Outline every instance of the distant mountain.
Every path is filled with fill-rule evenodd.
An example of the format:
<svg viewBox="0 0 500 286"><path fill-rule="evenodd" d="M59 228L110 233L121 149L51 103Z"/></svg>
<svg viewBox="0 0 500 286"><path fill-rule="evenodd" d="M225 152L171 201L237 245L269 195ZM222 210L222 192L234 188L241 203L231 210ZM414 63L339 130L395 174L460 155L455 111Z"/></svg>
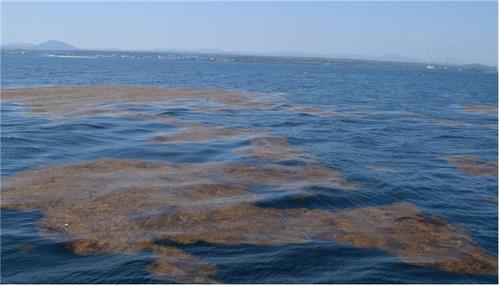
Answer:
<svg viewBox="0 0 500 286"><path fill-rule="evenodd" d="M2 46L2 49L7 50L17 49L30 50L77 50L77 48L67 43L60 41L51 40L35 45L28 43L10 43Z"/></svg>
<svg viewBox="0 0 500 286"><path fill-rule="evenodd" d="M60 41L51 40L39 44L35 46L35 49L42 50L76 50L77 48L67 43Z"/></svg>

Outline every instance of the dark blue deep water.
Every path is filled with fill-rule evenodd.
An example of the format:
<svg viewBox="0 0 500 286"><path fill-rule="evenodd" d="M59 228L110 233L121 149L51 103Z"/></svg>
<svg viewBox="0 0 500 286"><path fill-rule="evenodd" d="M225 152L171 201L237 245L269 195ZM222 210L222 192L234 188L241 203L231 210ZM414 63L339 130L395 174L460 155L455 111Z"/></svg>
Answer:
<svg viewBox="0 0 500 286"><path fill-rule="evenodd" d="M372 115L357 117L320 117L301 114L242 111L238 114L198 114L187 110L172 110L173 116L230 126L262 128L274 134L286 136L291 143L316 156L321 164L334 168L362 187L356 192L324 193L319 200L306 200L300 205L280 201L270 207L303 207L335 210L354 207L379 206L401 201L413 203L425 213L441 217L468 230L474 241L490 254L496 256L498 243L497 176L476 176L462 172L441 159L447 155L470 154L497 162L497 116L473 113L461 108L462 104L497 104L497 73L451 68L444 70L428 70L418 65L347 64L333 65L294 63L159 59L149 58L62 58L33 55L3 55L1 61L1 88L55 85L130 85L172 87L204 87L249 91L280 96L289 104L311 105L338 111L370 111ZM227 145L216 143L184 146L157 144L147 139L155 134L168 131L163 124L117 117L85 116L61 120L48 116L27 116L25 107L1 101L1 178L38 166L109 157L120 158L158 159L176 162L202 162L226 160L230 156ZM182 247L186 251L217 265L219 270L218 280L224 283L497 283L497 275L466 275L410 265L380 250L357 248L331 241L316 240L306 244L279 246L226 246L199 243ZM42 213L3 210L1 220L1 277L3 283L164 283L172 281L153 276L145 270L152 260L151 254L145 253L137 256L113 254L78 257L59 244L39 235L36 226ZM34 251L22 251L23 245L34 245Z"/></svg>

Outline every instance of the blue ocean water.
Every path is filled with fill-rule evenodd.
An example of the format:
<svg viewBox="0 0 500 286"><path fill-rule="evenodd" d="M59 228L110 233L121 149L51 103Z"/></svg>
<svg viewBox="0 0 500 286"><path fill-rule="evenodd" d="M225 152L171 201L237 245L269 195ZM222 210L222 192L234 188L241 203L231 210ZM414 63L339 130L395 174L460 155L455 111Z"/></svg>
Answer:
<svg viewBox="0 0 500 286"><path fill-rule="evenodd" d="M268 207L303 207L336 210L355 207L378 206L403 201L415 204L425 213L441 217L468 230L473 240L489 253L496 256L498 242L497 205L490 200L497 197L498 176L476 176L462 172L441 159L448 155L471 154L497 162L497 116L467 112L461 104L482 104L497 105L498 86L496 73L473 70L427 70L419 65L397 65L344 63L340 65L302 63L270 60L263 62L168 59L145 57L51 57L38 53L25 55L1 55L1 88L58 85L129 85L171 87L201 87L248 91L284 98L284 105L309 105L342 112L367 112L370 116L317 117L311 115L247 110L224 114L205 114L183 109L174 109L163 111L178 117L226 126L260 128L288 138L290 143L316 156L321 164L334 168L362 187L355 192L324 192L317 198L296 202L283 201L269 202ZM101 158L126 158L157 159L178 162L203 162L227 160L231 156L229 143L190 144L186 145L158 144L149 140L152 135L168 131L164 125L145 120L87 115L63 120L48 116L27 116L25 107L1 101L1 172L2 178L33 167ZM332 241L316 240L306 244L267 247L246 245L228 246L200 243L181 247L186 251L217 265L219 269L218 281L228 283L497 283L498 275L475 275L455 274L435 269L410 265L380 250L357 248ZM163 283L172 281L153 276L144 269L152 260L150 252L135 256L111 254L81 257L73 254L59 244L40 236L35 229L41 213L2 210L1 241L1 277L3 283ZM21 250L26 243L35 246L33 251ZM143 109L150 112L153 106L143 105Z"/></svg>

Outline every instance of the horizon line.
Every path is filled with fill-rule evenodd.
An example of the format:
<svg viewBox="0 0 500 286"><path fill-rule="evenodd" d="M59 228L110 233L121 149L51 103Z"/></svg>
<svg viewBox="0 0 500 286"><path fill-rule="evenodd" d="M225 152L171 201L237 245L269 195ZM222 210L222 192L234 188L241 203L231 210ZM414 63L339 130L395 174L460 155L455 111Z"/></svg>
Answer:
<svg viewBox="0 0 500 286"><path fill-rule="evenodd" d="M0 50L36 50L40 51L44 49L37 49L35 46L49 42L60 42L71 47L67 49L45 49L47 51L62 51L66 52L75 51L109 51L165 53L169 52L183 54L191 53L194 54L205 54L235 56L277 57L282 58L305 58L328 59L340 59L366 61L390 62L399 63L426 64L445 66L457 66L476 65L495 68L498 68L498 57L496 65L476 63L466 63L458 61L449 62L445 63L441 61L429 62L422 58L415 58L397 54L372 55L352 54L347 52L324 54L326 53L303 52L290 50L270 51L253 51L227 50L216 48L199 48L195 49L183 48L118 48L83 48L77 47L63 40L47 40L37 44L30 42L9 42L4 44L3 41L0 41ZM25 44L33 46L33 48L10 48L4 49L4 46L14 44ZM384 59L384 57L392 57L390 56L408 60L398 60ZM286 55L287 53L296 55Z"/></svg>

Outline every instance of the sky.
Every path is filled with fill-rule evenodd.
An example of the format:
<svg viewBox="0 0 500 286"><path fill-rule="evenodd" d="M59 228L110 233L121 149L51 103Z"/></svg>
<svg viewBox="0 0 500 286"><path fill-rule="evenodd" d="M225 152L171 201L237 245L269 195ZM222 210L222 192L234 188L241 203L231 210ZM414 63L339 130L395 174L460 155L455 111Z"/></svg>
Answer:
<svg viewBox="0 0 500 286"><path fill-rule="evenodd" d="M48 40L61 40L80 48L166 49L216 49L230 51L257 52L274 52L291 51L311 54L379 56L394 55L418 59L431 59L436 62L473 63L497 65L497 2L484 2L309 2L121 2L23 2L3 1L1 5L2 44L13 42L39 43Z"/></svg>

